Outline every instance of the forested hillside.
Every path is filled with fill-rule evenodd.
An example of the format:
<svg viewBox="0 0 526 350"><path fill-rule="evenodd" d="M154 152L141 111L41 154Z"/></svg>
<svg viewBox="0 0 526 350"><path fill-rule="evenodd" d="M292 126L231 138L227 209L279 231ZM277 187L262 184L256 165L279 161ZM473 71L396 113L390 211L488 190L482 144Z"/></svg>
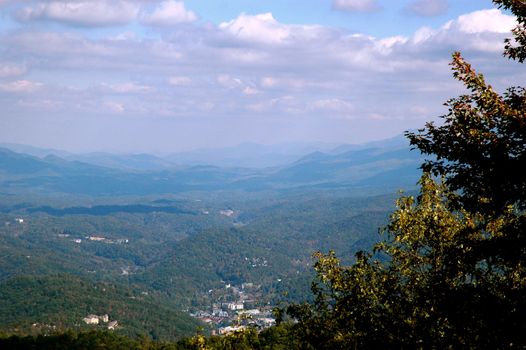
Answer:
<svg viewBox="0 0 526 350"><path fill-rule="evenodd" d="M99 329L82 323L82 318L89 314L108 314L119 321L118 333L129 335L144 334L155 339L172 340L193 334L199 322L195 318L189 323L189 313L209 309L227 285L240 286L247 283L257 285L255 307L273 306L310 299L311 253L337 246L345 247L341 254L350 262L355 251L372 246L378 238L378 227L385 224L396 197L395 190L390 194L372 197L351 197L347 194L328 191L295 193L239 195L234 192L224 196L213 195L209 199L202 193L179 198L163 197L144 199L129 197L92 199L80 198L13 197L4 195L0 220L0 290L7 313L0 323L0 329L10 333L29 334L69 329L82 330ZM202 325L208 333L212 328ZM155 315L149 309L160 310Z"/></svg>
<svg viewBox="0 0 526 350"><path fill-rule="evenodd" d="M143 335L157 339L176 339L194 333L200 323L186 314L174 308L171 304L125 285L118 285L107 282L99 282L95 283L91 280L63 274L37 275L26 275L11 278L2 282L0 290L0 307L3 311L0 320L3 332L14 334L52 334L69 330L77 331L100 330L107 330L110 322L117 321L115 327L119 333L132 337ZM90 315L108 315L108 320L95 326L86 324L83 319Z"/></svg>

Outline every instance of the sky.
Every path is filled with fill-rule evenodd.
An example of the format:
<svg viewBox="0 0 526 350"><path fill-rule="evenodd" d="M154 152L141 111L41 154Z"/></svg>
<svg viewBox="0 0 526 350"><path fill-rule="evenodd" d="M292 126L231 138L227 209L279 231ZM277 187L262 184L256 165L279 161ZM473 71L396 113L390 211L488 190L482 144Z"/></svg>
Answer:
<svg viewBox="0 0 526 350"><path fill-rule="evenodd" d="M272 144L302 142L361 143L390 137L418 128L446 113L445 101L464 92L462 85L453 79L449 64L453 52L458 50L500 92L511 85L524 85L526 73L521 65L502 57L503 41L515 25L514 17L495 8L490 0L194 0L0 0L0 142L15 143L80 152L148 153L164 154L200 148L219 148L249 142Z"/></svg>

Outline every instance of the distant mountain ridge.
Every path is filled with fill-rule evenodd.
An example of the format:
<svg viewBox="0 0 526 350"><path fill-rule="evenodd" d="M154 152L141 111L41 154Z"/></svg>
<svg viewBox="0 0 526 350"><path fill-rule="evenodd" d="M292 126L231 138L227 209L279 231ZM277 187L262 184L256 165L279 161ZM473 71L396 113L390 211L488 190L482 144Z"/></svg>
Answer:
<svg viewBox="0 0 526 350"><path fill-rule="evenodd" d="M93 154L76 156L66 155L67 159L54 154L45 155L43 158L0 148L0 184L4 190L12 192L28 190L35 191L71 193L94 195L136 195L198 191L239 190L249 191L280 190L311 187L328 188L354 187L359 188L385 188L414 186L420 174L419 166L422 162L422 154L410 150L407 140L401 136L364 145L345 145L323 151L316 150L297 158L284 165L265 168L228 167L211 164L179 166L167 159L145 154L126 156L106 154ZM250 153L246 150L236 150L235 156L248 159ZM265 147L254 146L261 150L253 155L257 158ZM226 153L223 160L229 157Z"/></svg>
<svg viewBox="0 0 526 350"><path fill-rule="evenodd" d="M105 152L95 152L75 154L70 152L47 148L41 148L24 145L8 143L0 143L0 147L8 149L18 153L22 153L42 158L49 155L53 155L71 161L75 160L101 166L125 170L149 171L201 165L208 165L222 167L233 167L260 168L282 166L290 163L309 153L319 150L328 151L340 145L331 143L291 143L271 145L266 145L246 142L235 146L222 148L205 148L182 152L173 153L163 156L142 153L116 154Z"/></svg>
<svg viewBox="0 0 526 350"><path fill-rule="evenodd" d="M327 151L339 146L337 144L321 143L294 143L271 145L265 145L254 143L243 143L233 147L214 149L203 149L186 152L174 153L165 158L177 164L190 165L195 165L204 164L222 167L236 167L259 168L283 166L293 162L306 154L320 150Z"/></svg>
<svg viewBox="0 0 526 350"><path fill-rule="evenodd" d="M319 152L327 154L336 154L367 148L384 148L389 145L399 147L407 142L404 136L399 135L392 138L360 144L349 144L310 142L303 142L268 145L247 142L232 147L216 148L206 148L174 153L163 156L144 153L116 154L105 152L73 153L66 151L49 148L40 148L32 146L10 143L0 143L0 148L8 149L14 152L44 158L49 155L72 161L78 161L104 167L119 169L129 171L151 171L201 165L207 165L219 167L226 167L263 168L285 166L304 157L309 154Z"/></svg>

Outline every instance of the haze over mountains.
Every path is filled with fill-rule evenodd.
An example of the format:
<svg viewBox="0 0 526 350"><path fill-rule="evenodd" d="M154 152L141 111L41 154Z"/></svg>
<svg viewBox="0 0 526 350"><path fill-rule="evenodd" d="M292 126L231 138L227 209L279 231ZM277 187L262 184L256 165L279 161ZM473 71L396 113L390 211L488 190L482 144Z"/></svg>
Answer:
<svg viewBox="0 0 526 350"><path fill-rule="evenodd" d="M344 186L351 189L377 192L397 186L413 187L420 175L419 166L423 158L418 152L410 150L407 140L402 136L361 145L295 144L280 146L268 146L253 144L243 144L232 148L203 150L168 155L163 157L147 154L118 155L106 153L72 154L62 151L41 149L28 146L5 144L0 149L0 184L4 193L20 193L28 190L46 193L51 192L72 193L92 195L135 195L195 191L238 190L246 191L265 190L287 190L307 187L316 188L338 188Z"/></svg>

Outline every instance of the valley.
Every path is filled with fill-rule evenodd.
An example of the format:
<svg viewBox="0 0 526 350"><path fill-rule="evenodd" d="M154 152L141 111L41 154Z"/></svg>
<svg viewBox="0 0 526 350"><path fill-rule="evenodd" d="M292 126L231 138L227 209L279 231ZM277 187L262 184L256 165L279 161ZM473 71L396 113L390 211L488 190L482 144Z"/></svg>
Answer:
<svg viewBox="0 0 526 350"><path fill-rule="evenodd" d="M379 230L387 221L400 188L417 180L416 156L401 156L407 152L378 147L334 154L314 154L305 156L285 167L254 169L235 169L199 166L191 166L185 170L156 170L148 172L133 172L44 156L40 158L7 150L2 151L0 210L0 291L3 309L10 310L0 321L0 331L16 334L52 333L69 329L105 329L106 323L89 324L81 320L89 315L107 315L119 324L112 331L129 336L145 335L159 340L174 340L191 335L201 326L208 333L223 333L249 325L266 328L274 323L273 309L311 298L310 285L313 278L312 257L313 252L337 249L345 262L352 262L356 251L369 248L380 239ZM377 185L375 178L386 177L393 171L397 174L391 181ZM359 179L354 187L343 184Z"/></svg>

